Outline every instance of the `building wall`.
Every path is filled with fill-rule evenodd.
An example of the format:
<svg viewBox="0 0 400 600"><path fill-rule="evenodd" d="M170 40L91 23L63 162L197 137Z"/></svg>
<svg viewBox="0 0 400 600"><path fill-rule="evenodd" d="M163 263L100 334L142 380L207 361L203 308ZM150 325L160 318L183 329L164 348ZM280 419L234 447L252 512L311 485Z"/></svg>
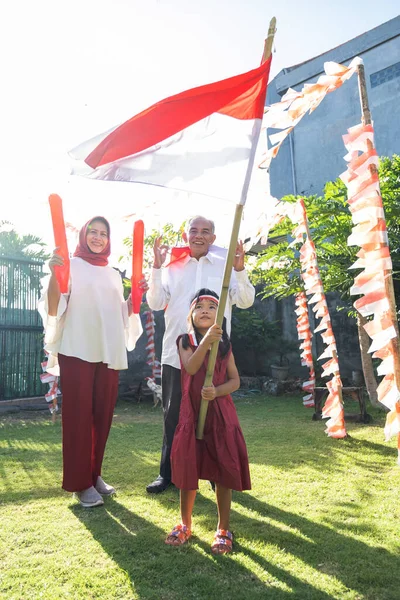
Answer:
<svg viewBox="0 0 400 600"><path fill-rule="evenodd" d="M361 113L357 78L355 74L350 80L345 82L342 87L327 96L313 113L305 116L282 146L276 159L271 162L270 174L271 194L279 198L288 194L321 194L326 182L336 179L347 167L343 159L346 152L342 139L348 128L361 122ZM370 107L375 129L375 141L379 155L389 156L400 153L400 75L400 65L389 73L383 71L379 85L371 87L371 75L384 70L400 62L400 16L310 61L292 69L282 70L268 86L267 104L277 103L289 87L300 90L305 83L314 83L323 72L324 61L333 61L348 64L354 56L360 56L364 61ZM393 79L384 81L386 73L386 79L397 74Z"/></svg>

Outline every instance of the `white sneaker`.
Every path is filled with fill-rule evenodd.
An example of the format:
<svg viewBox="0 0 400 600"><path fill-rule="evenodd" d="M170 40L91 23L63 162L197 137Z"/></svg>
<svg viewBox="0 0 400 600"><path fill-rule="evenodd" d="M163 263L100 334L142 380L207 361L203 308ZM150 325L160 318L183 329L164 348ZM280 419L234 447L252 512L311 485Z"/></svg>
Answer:
<svg viewBox="0 0 400 600"><path fill-rule="evenodd" d="M115 488L108 484L104 482L104 480L99 476L98 476L95 488L99 494L104 495L111 495L115 493L116 492Z"/></svg>
<svg viewBox="0 0 400 600"><path fill-rule="evenodd" d="M82 506L88 508L99 506L105 504L100 494L96 490L92 485L91 487L87 489L77 493L78 498Z"/></svg>

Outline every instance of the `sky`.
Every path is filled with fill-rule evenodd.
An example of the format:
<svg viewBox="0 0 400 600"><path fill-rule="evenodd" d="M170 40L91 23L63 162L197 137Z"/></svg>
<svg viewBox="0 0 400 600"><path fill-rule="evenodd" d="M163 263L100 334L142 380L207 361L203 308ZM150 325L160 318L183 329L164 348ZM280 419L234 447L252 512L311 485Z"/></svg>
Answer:
<svg viewBox="0 0 400 600"><path fill-rule="evenodd" d="M52 234L47 199L50 193L58 193L63 199L66 218L78 227L95 213L102 212L112 220L123 205L128 213L144 218L148 229L168 221L180 223L185 216L212 211L221 233L229 230L224 225L230 218L231 207L216 206L198 198L186 203L187 215L156 195L161 193L141 185L92 181L70 176L67 152L80 143L122 122L158 100L186 89L244 72L259 64L270 19L275 15L277 22L271 77L284 68L316 56L398 15L398 0L352 0L337 0L333 3L326 0L311 0L301 3L295 0L99 0L14 0L3 7L0 26L1 78L2 83L0 121L0 220L11 220L19 231L37 233L51 246ZM220 235L219 240L225 243L224 235Z"/></svg>

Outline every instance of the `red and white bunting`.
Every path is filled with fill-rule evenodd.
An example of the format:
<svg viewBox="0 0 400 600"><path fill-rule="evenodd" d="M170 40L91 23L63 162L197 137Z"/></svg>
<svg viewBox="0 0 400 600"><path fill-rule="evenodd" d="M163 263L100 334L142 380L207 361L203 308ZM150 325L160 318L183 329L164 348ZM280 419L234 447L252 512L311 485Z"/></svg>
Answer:
<svg viewBox="0 0 400 600"><path fill-rule="evenodd" d="M268 168L272 159L276 157L283 142L293 129L307 112L312 113L322 101L327 94L337 89L356 72L358 65L363 63L361 58L355 57L348 67L334 62L325 62L324 67L325 73L313 84L305 84L301 92L289 88L280 101L266 108L266 113L263 120L263 128L282 130L269 136L272 146L267 152L259 168Z"/></svg>
<svg viewBox="0 0 400 600"><path fill-rule="evenodd" d="M355 279L354 284L350 291L352 295L362 295L354 304L355 308L364 316L374 317L364 327L372 341L369 351L374 358L378 358L383 361L378 368L378 374L384 376L378 387L378 400L389 409L384 432L387 441L396 433L398 437L398 461L400 465L400 382L396 380L395 364L399 359L398 353L399 341L397 324L392 316L390 309L390 300L385 279L391 275L392 267L388 244L388 238L377 170L371 166L377 167L378 159L374 144L374 131L372 125L360 124L351 128L343 138L348 154L344 157L348 164L346 171L340 176L348 189L348 202L354 225L352 232L348 239L348 245L357 245L361 248L357 255L358 259L351 268L364 269Z"/></svg>
<svg viewBox="0 0 400 600"><path fill-rule="evenodd" d="M303 405L306 407L314 407L314 393L316 380L312 354L312 333L310 327L307 303L307 298L305 292L301 292L296 295L296 304L297 308L295 311L297 315L297 324L298 338L302 341L300 345L301 355L301 365L308 367L310 373L309 380L303 383L302 388L307 393L303 398Z"/></svg>
<svg viewBox="0 0 400 600"><path fill-rule="evenodd" d="M57 398L61 393L59 389L58 384L59 377L53 375L46 372L47 366L47 353L45 350L46 357L41 363L41 367L43 372L40 376L41 383L48 383L49 387L48 391L45 395L46 402L49 403L49 409L51 414L57 413L59 409L58 407Z"/></svg>
<svg viewBox="0 0 400 600"><path fill-rule="evenodd" d="M147 364L152 368L152 376L146 378L148 387L156 394L158 400L161 401L161 385L157 384L156 379L161 379L161 363L156 359L155 348L155 323L153 311L146 311L144 314L146 318L145 329L147 335L148 341L146 345L147 355Z"/></svg>
<svg viewBox="0 0 400 600"><path fill-rule="evenodd" d="M296 217L297 221L293 234L297 241L302 243L300 250L300 261L305 292L305 296L312 296L308 301L310 305L315 304L312 309L317 318L321 318L320 324L314 331L326 331L321 336L326 347L318 360L330 359L322 365L323 371L321 377L327 377L332 375L332 380L327 382L327 387L329 391L329 395L323 410L323 418L328 418L326 433L329 437L342 438L347 435L345 426L343 404L341 398L341 384L336 344L322 281L319 271L315 246L309 236L306 211L303 199L296 203L297 207L293 213Z"/></svg>

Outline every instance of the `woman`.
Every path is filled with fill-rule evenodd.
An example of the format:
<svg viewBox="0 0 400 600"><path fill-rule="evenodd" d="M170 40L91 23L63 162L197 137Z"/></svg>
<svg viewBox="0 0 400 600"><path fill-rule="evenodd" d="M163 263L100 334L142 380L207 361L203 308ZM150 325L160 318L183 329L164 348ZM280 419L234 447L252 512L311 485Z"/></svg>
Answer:
<svg viewBox="0 0 400 600"><path fill-rule="evenodd" d="M51 274L47 288L38 304L45 328L45 349L49 354L47 371L60 376L62 393L63 489L70 492L76 492L83 507L91 507L103 505L102 495L114 494L114 488L104 482L101 476L101 467L118 391L118 372L128 366L125 345L128 350L132 350L142 332L140 316L132 313L131 299L124 301L122 281L117 271L107 266L110 253L110 226L105 218L96 216L81 228L78 244L70 264L69 292L62 295L54 271L56 266L63 266L63 260L57 253L57 247L49 262ZM144 280L140 283L144 293L148 288Z"/></svg>

